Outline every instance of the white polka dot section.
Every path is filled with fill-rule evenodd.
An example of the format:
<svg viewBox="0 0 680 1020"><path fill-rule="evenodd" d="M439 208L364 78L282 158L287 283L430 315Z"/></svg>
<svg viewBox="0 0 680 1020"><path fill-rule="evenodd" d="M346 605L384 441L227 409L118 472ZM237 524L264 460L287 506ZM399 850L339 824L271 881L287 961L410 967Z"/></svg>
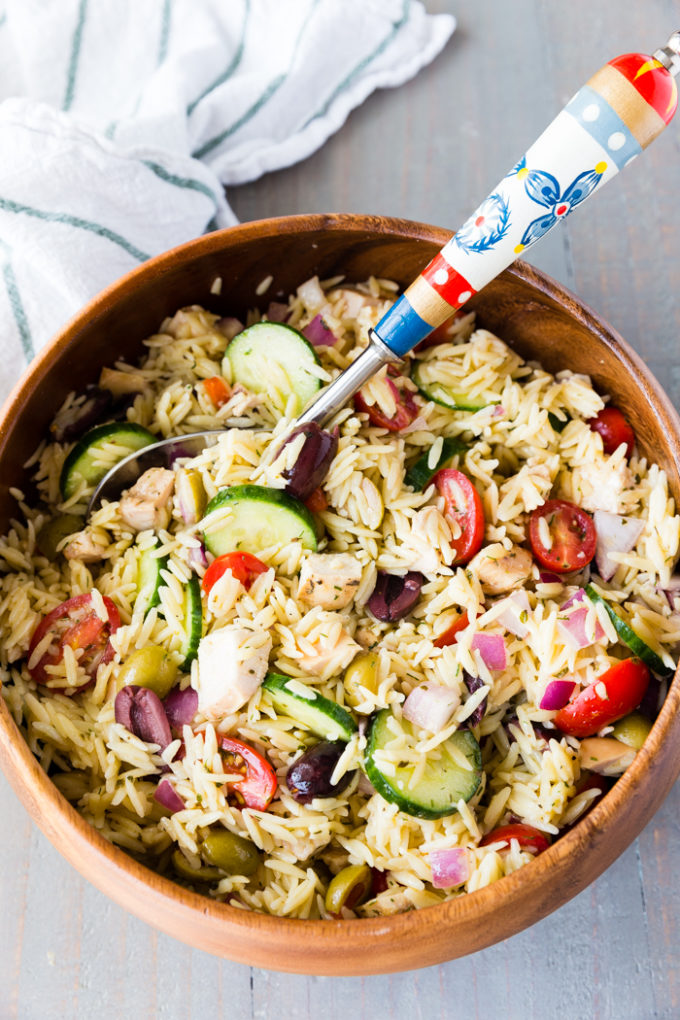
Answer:
<svg viewBox="0 0 680 1020"><path fill-rule="evenodd" d="M433 277L434 282L438 285L444 285L448 280L448 273L446 269L441 268L437 270Z"/></svg>
<svg viewBox="0 0 680 1020"><path fill-rule="evenodd" d="M468 290L463 292L458 295L457 301L461 305L470 299L472 295L471 291Z"/></svg>
<svg viewBox="0 0 680 1020"><path fill-rule="evenodd" d="M616 151L622 148L625 144L626 138L623 132L618 131L611 134L607 142L608 148L612 151Z"/></svg>
<svg viewBox="0 0 680 1020"><path fill-rule="evenodd" d="M582 115L584 120L588 122L592 122L597 120L601 111L597 104L593 103L585 107Z"/></svg>

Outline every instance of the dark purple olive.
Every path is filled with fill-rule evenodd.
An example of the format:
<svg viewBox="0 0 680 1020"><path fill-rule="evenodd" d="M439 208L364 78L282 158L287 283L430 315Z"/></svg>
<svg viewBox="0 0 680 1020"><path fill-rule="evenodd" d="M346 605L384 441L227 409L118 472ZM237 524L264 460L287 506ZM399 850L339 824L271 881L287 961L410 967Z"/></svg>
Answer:
<svg viewBox="0 0 680 1020"><path fill-rule="evenodd" d="M531 723L535 738L539 741L544 741L547 747L550 739L559 739L560 733L555 729L549 729L538 722L533 721ZM521 732L521 727L517 716L513 715L503 723L503 728L510 744L514 743L517 738L510 728L511 726Z"/></svg>
<svg viewBox="0 0 680 1020"><path fill-rule="evenodd" d="M116 721L145 742L157 744L163 749L172 741L170 726L162 703L155 692L150 689L133 685L128 685L120 690L116 697L114 707Z"/></svg>
<svg viewBox="0 0 680 1020"><path fill-rule="evenodd" d="M292 431L280 448L277 455L294 439L301 434L305 436L305 441L293 467L282 472L282 476L287 480L286 491L300 500L306 500L315 489L321 485L327 475L338 448L338 429L331 432L321 429L317 423L312 422L297 427Z"/></svg>
<svg viewBox="0 0 680 1020"><path fill-rule="evenodd" d="M172 729L181 731L183 726L191 723L198 709L198 692L194 689L189 687L182 690L175 688L163 699L163 706L169 723Z"/></svg>
<svg viewBox="0 0 680 1020"><path fill-rule="evenodd" d="M420 572L412 571L403 576L394 575L379 571L375 588L367 603L368 609L376 619L385 622L394 622L400 620L408 614L417 602L425 579Z"/></svg>
<svg viewBox="0 0 680 1020"><path fill-rule="evenodd" d="M355 772L345 773L336 785L331 785L331 776L347 744L341 741L324 741L312 747L293 763L287 771L286 783L291 794L298 803L308 804L315 798L334 797L341 793L349 784Z"/></svg>
<svg viewBox="0 0 680 1020"><path fill-rule="evenodd" d="M69 442L80 438L87 430L96 425L109 413L113 403L112 394L107 390L102 389L94 384L87 385L84 392L86 399L82 404L74 408L70 408L57 415L51 427L55 439L59 442Z"/></svg>
<svg viewBox="0 0 680 1020"><path fill-rule="evenodd" d="M488 699L487 695L477 707L471 715L467 718L463 724L464 728L470 728L479 725L483 717L486 710ZM463 669L463 680L470 694L474 693L484 685L484 681L479 677L473 676Z"/></svg>

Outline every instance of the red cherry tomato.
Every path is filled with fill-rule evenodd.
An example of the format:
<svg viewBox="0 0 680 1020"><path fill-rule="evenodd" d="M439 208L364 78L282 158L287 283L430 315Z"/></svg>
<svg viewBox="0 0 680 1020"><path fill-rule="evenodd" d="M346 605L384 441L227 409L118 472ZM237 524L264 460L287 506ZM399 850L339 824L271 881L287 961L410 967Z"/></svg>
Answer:
<svg viewBox="0 0 680 1020"><path fill-rule="evenodd" d="M620 410L613 406L606 406L593 418L588 421L589 427L600 434L602 438L604 452L611 455L622 443L626 443L626 454L629 458L632 454L635 442L635 433Z"/></svg>
<svg viewBox="0 0 680 1020"><path fill-rule="evenodd" d="M456 643L457 639L458 633L465 629L469 624L468 614L465 610L452 625L450 625L433 643L435 647L440 648Z"/></svg>
<svg viewBox="0 0 680 1020"><path fill-rule="evenodd" d="M268 570L267 566L255 556L246 552L232 552L218 556L207 569L202 581L203 593L208 594L214 585L223 575L229 569L233 576L248 590L257 577Z"/></svg>
<svg viewBox="0 0 680 1020"><path fill-rule="evenodd" d="M387 377L385 380L393 395L396 405L396 412L391 416L386 415L376 404L368 404L359 390L355 397L355 406L357 410L367 413L372 424L394 432L400 431L409 425L417 416L418 408L410 391L399 388Z"/></svg>
<svg viewBox="0 0 680 1020"><path fill-rule="evenodd" d="M529 524L529 540L533 554L540 564L549 570L559 573L565 573L583 568L593 559L596 550L597 536L595 526L591 518L584 510L572 503L564 500L549 500L532 512ZM544 544L539 523L542 518L546 521L552 542L549 547Z"/></svg>
<svg viewBox="0 0 680 1020"><path fill-rule="evenodd" d="M220 376L216 376L205 379L203 383L206 394L215 407L218 409L230 400L230 390L225 380Z"/></svg>
<svg viewBox="0 0 680 1020"><path fill-rule="evenodd" d="M594 735L603 727L611 724L629 713L640 704L651 678L648 668L638 659L627 659L616 663L593 683L579 693L575 699L557 713L552 722L565 734L581 738Z"/></svg>
<svg viewBox="0 0 680 1020"><path fill-rule="evenodd" d="M547 835L531 825L523 823L512 823L493 830L483 837L479 845L483 846L503 840L509 845L511 840L516 839L520 848L538 854L546 850L550 845L550 841Z"/></svg>
<svg viewBox="0 0 680 1020"><path fill-rule="evenodd" d="M117 608L110 598L104 596L103 600L108 614L108 621L101 620L94 609L91 595L87 593L72 598L62 603L41 620L32 637L28 651L29 662L35 649L49 632L51 636L50 645L36 664L28 670L36 683L45 684L55 679L47 670L47 666L53 666L62 661L65 647L69 646L79 654L78 663L85 671L89 679L77 688L52 688L64 694L71 694L88 687L96 675L99 665L110 661L115 653L108 638L120 627L120 617Z"/></svg>
<svg viewBox="0 0 680 1020"><path fill-rule="evenodd" d="M232 790L235 800L247 807L263 811L267 809L277 789L277 779L275 771L265 757L248 745L236 739L223 737L219 740L226 773L241 772L244 778L233 785Z"/></svg>
<svg viewBox="0 0 680 1020"><path fill-rule="evenodd" d="M318 487L313 490L309 497L303 501L308 510L314 513L318 513L327 509L329 504L321 487Z"/></svg>
<svg viewBox="0 0 680 1020"><path fill-rule="evenodd" d="M483 508L480 496L472 483L464 473L454 469L444 468L437 472L430 481L444 498L445 504L445 516L459 525L461 532L460 536L451 543L455 551L455 557L451 565L459 565L467 563L480 549L484 540L485 521Z"/></svg>

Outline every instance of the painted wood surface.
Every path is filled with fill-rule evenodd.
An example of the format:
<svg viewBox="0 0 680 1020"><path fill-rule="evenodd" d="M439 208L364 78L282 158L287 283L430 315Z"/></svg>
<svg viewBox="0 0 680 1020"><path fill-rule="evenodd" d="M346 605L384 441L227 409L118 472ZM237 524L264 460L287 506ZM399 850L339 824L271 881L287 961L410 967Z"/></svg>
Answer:
<svg viewBox="0 0 680 1020"><path fill-rule="evenodd" d="M318 1017L477 1018L587 1017L596 1020L645 1020L680 1017L680 785L639 839L595 884L551 917L513 939L465 959L408 974L366 978L312 978L283 975L217 960L165 937L119 910L68 866L32 824L4 780L0 779L2 870L0 877L0 1020L157 1018L198 1020L207 1017L301 1020ZM656 48L680 23L680 4L671 0L573 0L567 5L528 0L426 0L430 11L449 10L458 15L459 28L446 50L414 83L373 96L322 150L303 164L233 191L230 199L242 220L293 212L349 211L391 214L456 227L571 95L607 58L629 50ZM605 316L635 347L680 407L680 229L677 211L680 188L680 121L585 209L532 251L532 261L559 279Z"/></svg>

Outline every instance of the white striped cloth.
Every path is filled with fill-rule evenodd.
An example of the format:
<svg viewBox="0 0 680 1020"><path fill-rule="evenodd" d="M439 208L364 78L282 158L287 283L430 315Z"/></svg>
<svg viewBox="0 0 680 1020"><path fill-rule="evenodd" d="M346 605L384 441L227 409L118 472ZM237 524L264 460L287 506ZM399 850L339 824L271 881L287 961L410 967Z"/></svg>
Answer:
<svg viewBox="0 0 680 1020"><path fill-rule="evenodd" d="M414 75L442 49L456 25L451 15L428 15L419 0L7 0L0 22L0 364L0 399L4 397L33 353L94 294L145 259L215 227L236 222L222 190L301 160L319 147L375 88L399 85Z"/></svg>

